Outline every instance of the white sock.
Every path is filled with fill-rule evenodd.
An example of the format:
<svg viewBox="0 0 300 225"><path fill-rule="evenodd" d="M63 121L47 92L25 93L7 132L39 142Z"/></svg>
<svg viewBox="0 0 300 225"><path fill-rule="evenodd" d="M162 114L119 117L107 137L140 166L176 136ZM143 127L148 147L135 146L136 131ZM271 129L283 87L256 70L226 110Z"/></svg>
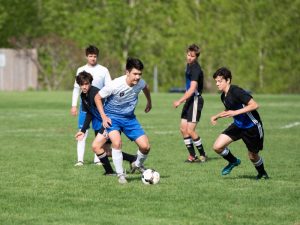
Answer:
<svg viewBox="0 0 300 225"><path fill-rule="evenodd" d="M112 148L112 158L115 168L117 174L120 175L118 174L123 174L124 172L122 165L123 161L123 157L121 149L116 149Z"/></svg>
<svg viewBox="0 0 300 225"><path fill-rule="evenodd" d="M80 162L79 161L83 162L84 161L84 157L85 149L86 139L88 135L88 130L86 130L86 132L84 136L83 140L77 142L77 158L78 160L76 161Z"/></svg>
<svg viewBox="0 0 300 225"><path fill-rule="evenodd" d="M96 163L100 162L100 161L97 155L95 153L94 156L94 163Z"/></svg>
<svg viewBox="0 0 300 225"><path fill-rule="evenodd" d="M145 160L146 160L147 156L147 155L142 153L142 151L141 153L139 149L138 148L137 154L137 158L135 162L135 164L138 168L139 167L143 165Z"/></svg>

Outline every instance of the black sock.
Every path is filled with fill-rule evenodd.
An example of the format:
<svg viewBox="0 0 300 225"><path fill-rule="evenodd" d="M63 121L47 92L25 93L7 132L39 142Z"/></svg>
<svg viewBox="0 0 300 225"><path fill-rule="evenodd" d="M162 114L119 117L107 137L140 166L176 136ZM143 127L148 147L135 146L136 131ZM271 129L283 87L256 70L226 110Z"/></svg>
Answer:
<svg viewBox="0 0 300 225"><path fill-rule="evenodd" d="M225 148L220 154L221 156L229 162L231 163L235 163L237 160L237 158L232 154L228 148Z"/></svg>
<svg viewBox="0 0 300 225"><path fill-rule="evenodd" d="M253 162L254 165L259 174L266 174L266 172L264 168L264 165L263 160L260 156L260 158L257 162Z"/></svg>
<svg viewBox="0 0 300 225"><path fill-rule="evenodd" d="M137 157L136 155L132 155L125 152L122 152L123 156L123 160L127 161L131 163L135 161Z"/></svg>
<svg viewBox="0 0 300 225"><path fill-rule="evenodd" d="M203 145L202 145L200 137L196 138L198 139L193 140L194 145L195 145L199 152L200 156L205 156L206 155L204 149Z"/></svg>
<svg viewBox="0 0 300 225"><path fill-rule="evenodd" d="M102 164L103 167L106 173L114 173L113 169L112 168L108 158L106 154L106 152L103 153L98 155L97 153L97 155Z"/></svg>
<svg viewBox="0 0 300 225"><path fill-rule="evenodd" d="M185 139L184 137L184 142L188 151L191 156L195 157L196 154L194 148L193 143L191 137L186 137Z"/></svg>

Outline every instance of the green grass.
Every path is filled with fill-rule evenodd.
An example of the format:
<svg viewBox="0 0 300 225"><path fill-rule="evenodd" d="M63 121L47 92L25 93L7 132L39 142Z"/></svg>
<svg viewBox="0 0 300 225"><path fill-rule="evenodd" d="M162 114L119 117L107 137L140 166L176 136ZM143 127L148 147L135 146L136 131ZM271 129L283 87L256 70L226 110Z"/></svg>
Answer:
<svg viewBox="0 0 300 225"><path fill-rule="evenodd" d="M219 174L226 162L211 150L213 143L218 134L232 121L228 119L220 120L217 126L211 127L209 117L223 109L218 95L204 95L205 104L201 120L197 128L210 159L206 164L190 164L182 163L188 155L179 132L179 120L181 109L172 109L172 102L180 96L176 94L153 94L153 110L148 114L144 113L145 100L142 96L136 113L150 140L152 148L145 166L159 170L162 182L154 186L143 185L138 174L128 176L128 185L119 185L116 178L102 176L103 168L92 165L93 156L90 147L93 136L89 135L85 158L85 167L75 169L76 153L76 143L73 136L76 132L76 119L70 115L71 92L65 92L0 92L0 224L44 225L51 224L63 225L100 224L133 224L158 225L213 224L220 225L227 224L300 225L299 204L300 176L299 149L300 125L287 128L283 127L300 121L300 95L254 95L260 106L259 111L263 119L265 130L265 149L261 153L271 180L255 181L256 171L247 158L247 151L242 141L231 144L231 151L243 161L229 176L223 177ZM135 154L137 147L124 137L123 150ZM125 168L130 167L125 163Z"/></svg>

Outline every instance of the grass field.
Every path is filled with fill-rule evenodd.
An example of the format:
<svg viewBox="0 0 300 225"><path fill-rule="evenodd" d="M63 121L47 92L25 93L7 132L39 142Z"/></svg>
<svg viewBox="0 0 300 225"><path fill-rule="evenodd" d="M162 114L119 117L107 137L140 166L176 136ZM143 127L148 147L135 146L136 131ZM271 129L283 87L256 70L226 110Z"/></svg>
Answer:
<svg viewBox="0 0 300 225"><path fill-rule="evenodd" d="M92 164L93 157L90 146L93 136L89 135L85 159L85 167L75 169L76 153L76 144L74 137L76 130L76 118L70 116L71 92L14 92L8 93L0 92L0 219L0 225L55 225L127 224L148 225L222 224L300 225L300 179L299 146L300 128L300 95L254 95L260 106L259 111L263 120L265 129L265 149L261 153L271 179L258 181L254 179L257 173L247 157L247 152L242 142L237 142L231 145L231 151L243 161L229 176L222 177L220 173L226 162L211 150L215 138L232 121L228 119L220 120L217 126L212 127L209 122L209 117L223 109L218 95L204 95L205 105L198 129L210 160L203 164L187 164L183 162L188 155L178 129L181 109L172 109L172 102L180 95L174 94L153 94L153 110L148 114L144 113L145 100L142 96L136 113L150 139L152 149L145 166L158 170L161 175L161 182L154 186L143 185L138 174L129 175L127 185L119 185L116 178L102 176L103 169ZM136 153L136 146L123 137L125 152ZM126 169L130 167L125 163Z"/></svg>

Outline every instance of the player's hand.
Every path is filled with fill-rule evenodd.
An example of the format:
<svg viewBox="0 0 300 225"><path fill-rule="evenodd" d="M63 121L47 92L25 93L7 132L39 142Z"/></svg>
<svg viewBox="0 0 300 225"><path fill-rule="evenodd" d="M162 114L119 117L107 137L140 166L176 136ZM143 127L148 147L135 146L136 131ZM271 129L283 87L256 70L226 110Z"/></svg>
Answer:
<svg viewBox="0 0 300 225"><path fill-rule="evenodd" d="M210 119L212 125L216 125L217 123L217 121L218 117L216 116L212 116Z"/></svg>
<svg viewBox="0 0 300 225"><path fill-rule="evenodd" d="M84 133L80 131L76 133L75 137L77 141L79 141L83 140L85 133Z"/></svg>
<svg viewBox="0 0 300 225"><path fill-rule="evenodd" d="M71 115L73 116L77 116L77 107L76 106L72 106L70 112L71 110Z"/></svg>
<svg viewBox="0 0 300 225"><path fill-rule="evenodd" d="M146 114L147 113L152 109L152 104L151 103L147 103L145 110Z"/></svg>
<svg viewBox="0 0 300 225"><path fill-rule="evenodd" d="M109 128L112 124L111 119L109 117L105 116L103 119L102 124L104 128Z"/></svg>
<svg viewBox="0 0 300 225"><path fill-rule="evenodd" d="M174 101L173 103L173 107L176 108L181 104L180 101Z"/></svg>

